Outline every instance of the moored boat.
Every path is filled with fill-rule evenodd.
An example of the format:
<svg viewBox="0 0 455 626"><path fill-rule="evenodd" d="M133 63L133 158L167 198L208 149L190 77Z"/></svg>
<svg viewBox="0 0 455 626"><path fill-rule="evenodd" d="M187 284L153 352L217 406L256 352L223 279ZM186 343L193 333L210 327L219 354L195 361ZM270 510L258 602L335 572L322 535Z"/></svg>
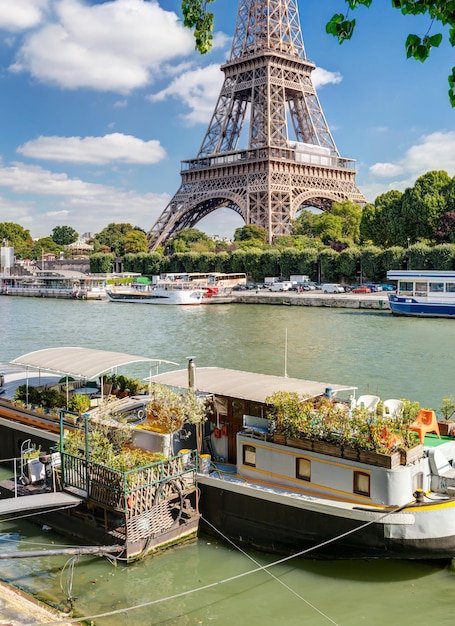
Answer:
<svg viewBox="0 0 455 626"><path fill-rule="evenodd" d="M195 389L214 396L214 416L206 440L211 460L210 468L197 476L201 499L202 528L209 533L227 537L235 543L265 551L321 558L387 558L410 559L449 558L455 556L455 467L455 440L426 434L424 446L416 441L408 450L399 446L381 453L358 447L341 433L339 424L335 436L304 438L296 434L277 437L274 421L267 417L267 405L271 391L298 393L313 401L324 397L329 389L344 417L344 423L349 425L352 398L344 402L340 397L346 393L352 394L355 388L214 368L197 369ZM184 370L153 376L155 382L185 388L186 384ZM383 416L367 414L367 424L384 430ZM327 420L319 420L317 408L312 417L322 429Z"/></svg>
<svg viewBox="0 0 455 626"><path fill-rule="evenodd" d="M106 289L107 296L111 302L152 304L175 305L201 305L204 296L204 292L202 288L198 287L191 283L168 281L160 281L155 284L134 283L130 286L124 287L111 287Z"/></svg>
<svg viewBox="0 0 455 626"><path fill-rule="evenodd" d="M448 318L455 317L455 271L398 270L394 270L387 273L388 280L397 281L397 291L388 295L389 303L392 314L399 316L432 317L441 317Z"/></svg>

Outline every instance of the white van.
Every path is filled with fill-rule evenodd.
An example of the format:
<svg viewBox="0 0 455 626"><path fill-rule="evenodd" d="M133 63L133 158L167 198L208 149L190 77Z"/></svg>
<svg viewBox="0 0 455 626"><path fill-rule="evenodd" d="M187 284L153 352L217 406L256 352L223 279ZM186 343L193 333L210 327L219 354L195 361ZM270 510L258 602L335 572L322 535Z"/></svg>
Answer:
<svg viewBox="0 0 455 626"><path fill-rule="evenodd" d="M322 289L323 293L344 293L345 291L343 287L339 284L331 283L326 283L322 285Z"/></svg>
<svg viewBox="0 0 455 626"><path fill-rule="evenodd" d="M273 292L282 291L288 291L292 289L293 287L293 283L289 281L283 281L281 282L276 282L270 285L269 290L270 291L275 291Z"/></svg>

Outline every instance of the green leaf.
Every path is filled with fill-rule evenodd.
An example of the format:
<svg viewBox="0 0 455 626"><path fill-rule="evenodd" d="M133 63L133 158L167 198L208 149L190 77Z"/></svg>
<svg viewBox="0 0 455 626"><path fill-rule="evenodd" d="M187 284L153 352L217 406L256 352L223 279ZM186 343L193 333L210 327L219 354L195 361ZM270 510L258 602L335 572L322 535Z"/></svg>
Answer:
<svg viewBox="0 0 455 626"><path fill-rule="evenodd" d="M455 107L455 67L452 68L452 73L449 75L448 80L450 87L448 93L452 108L453 107Z"/></svg>
<svg viewBox="0 0 455 626"><path fill-rule="evenodd" d="M442 34L438 33L428 38L428 42L431 47L439 47L440 44L443 38Z"/></svg>
<svg viewBox="0 0 455 626"><path fill-rule="evenodd" d="M449 31L449 41L451 45L455 47L455 28L451 28Z"/></svg>

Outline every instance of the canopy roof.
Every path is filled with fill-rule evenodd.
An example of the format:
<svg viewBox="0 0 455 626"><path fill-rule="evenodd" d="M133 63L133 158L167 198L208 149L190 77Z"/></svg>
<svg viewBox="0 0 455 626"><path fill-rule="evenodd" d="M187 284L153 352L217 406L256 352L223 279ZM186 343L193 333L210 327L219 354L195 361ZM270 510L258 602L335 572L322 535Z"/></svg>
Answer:
<svg viewBox="0 0 455 626"><path fill-rule="evenodd" d="M304 396L315 397L324 394L329 387L335 395L340 391L355 391L356 387L277 376L261 374L228 369L206 367L208 368L196 368L195 373L195 390L201 392L264 403L266 397L277 391L296 392ZM154 382L181 388L188 388L188 370L184 369L160 374L149 378Z"/></svg>
<svg viewBox="0 0 455 626"><path fill-rule="evenodd" d="M60 347L34 351L14 359L11 363L36 369L40 369L65 375L90 379L95 378L117 367L139 362L160 363L173 363L160 359L155 359L118 352L76 347Z"/></svg>

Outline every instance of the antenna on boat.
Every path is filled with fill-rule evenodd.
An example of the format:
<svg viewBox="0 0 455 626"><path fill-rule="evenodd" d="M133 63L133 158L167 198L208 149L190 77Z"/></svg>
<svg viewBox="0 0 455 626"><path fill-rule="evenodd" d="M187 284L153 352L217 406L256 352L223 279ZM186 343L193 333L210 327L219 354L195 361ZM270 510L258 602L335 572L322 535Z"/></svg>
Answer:
<svg viewBox="0 0 455 626"><path fill-rule="evenodd" d="M288 375L287 370L287 327L285 330L285 358L284 371L284 375L287 379Z"/></svg>

